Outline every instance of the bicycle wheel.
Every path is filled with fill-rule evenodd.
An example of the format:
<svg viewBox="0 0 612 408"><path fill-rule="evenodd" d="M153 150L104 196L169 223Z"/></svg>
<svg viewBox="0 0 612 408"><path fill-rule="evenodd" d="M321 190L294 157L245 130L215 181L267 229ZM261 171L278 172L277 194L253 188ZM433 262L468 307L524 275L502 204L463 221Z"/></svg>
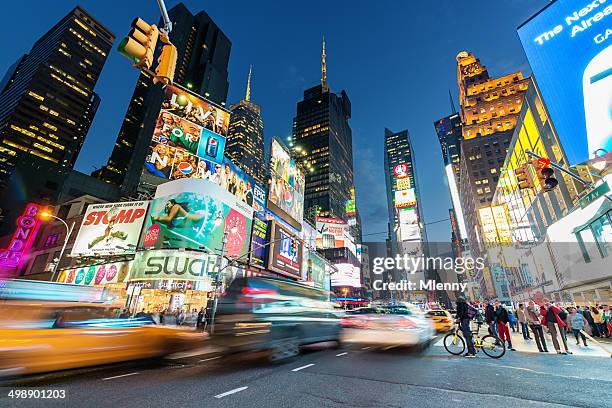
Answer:
<svg viewBox="0 0 612 408"><path fill-rule="evenodd" d="M443 343L445 348L450 354L456 355L460 355L465 352L466 345L465 341L462 336L457 333L451 332L444 337Z"/></svg>
<svg viewBox="0 0 612 408"><path fill-rule="evenodd" d="M481 338L481 343L480 347L486 355L492 358L501 358L505 354L506 350L504 342L495 336L487 335Z"/></svg>

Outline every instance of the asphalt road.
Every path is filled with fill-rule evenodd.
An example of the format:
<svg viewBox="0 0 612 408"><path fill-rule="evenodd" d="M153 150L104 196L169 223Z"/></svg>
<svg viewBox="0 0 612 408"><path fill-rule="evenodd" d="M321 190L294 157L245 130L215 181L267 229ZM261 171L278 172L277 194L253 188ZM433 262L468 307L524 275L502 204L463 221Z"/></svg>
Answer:
<svg viewBox="0 0 612 408"><path fill-rule="evenodd" d="M493 407L589 407L600 408L612 405L612 358L548 355L511 352L498 361L480 354L474 359L449 356L442 347L435 346L421 354L403 351L356 347L338 350L326 349L307 352L289 363L271 366L242 357L219 357L211 354L189 357L157 365L134 363L89 370L82 370L1 384L0 407L56 406L69 407L232 407L414 407L466 406ZM66 398L58 400L11 399L6 396L11 389L65 389Z"/></svg>

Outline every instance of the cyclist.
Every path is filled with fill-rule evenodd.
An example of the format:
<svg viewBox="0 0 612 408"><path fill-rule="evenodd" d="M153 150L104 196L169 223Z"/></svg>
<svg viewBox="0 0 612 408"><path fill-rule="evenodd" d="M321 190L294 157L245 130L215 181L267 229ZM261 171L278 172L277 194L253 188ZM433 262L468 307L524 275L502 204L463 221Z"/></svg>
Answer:
<svg viewBox="0 0 612 408"><path fill-rule="evenodd" d="M460 328L467 343L468 351L464 356L467 358L474 358L476 353L474 345L470 324L471 319L476 315L476 309L472 306L467 303L463 297L457 297L457 319L459 323Z"/></svg>

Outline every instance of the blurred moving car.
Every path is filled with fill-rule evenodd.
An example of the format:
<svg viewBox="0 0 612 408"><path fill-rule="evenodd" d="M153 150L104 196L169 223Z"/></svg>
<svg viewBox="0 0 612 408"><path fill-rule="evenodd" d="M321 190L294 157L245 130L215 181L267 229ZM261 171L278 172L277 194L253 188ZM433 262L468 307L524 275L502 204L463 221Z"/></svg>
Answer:
<svg viewBox="0 0 612 408"><path fill-rule="evenodd" d="M240 352L255 352L264 351L272 362L284 360L299 355L301 345L330 341L339 342L341 328L332 303L328 301L326 292L291 281L268 277L247 277L235 279L229 286L225 295L219 299L214 326L213 343L229 353Z"/></svg>
<svg viewBox="0 0 612 408"><path fill-rule="evenodd" d="M433 323L437 333L450 331L453 327L454 320L452 314L447 310L439 309L437 310L430 310L425 313L426 317L430 319Z"/></svg>
<svg viewBox="0 0 612 408"><path fill-rule="evenodd" d="M38 290L47 290L48 285L41 289L37 286L24 285L6 290L6 286L0 288L0 361L0 378L17 376L149 358L155 358L201 346L202 341L206 335L189 330L153 325L150 319L130 319L116 318L118 308L102 303L95 303L74 301L38 300L37 296L50 298L58 295L51 293L39 293ZM70 292L76 298L83 298L83 290L76 288ZM11 295L17 293L26 294L10 298L3 295L7 293ZM12 282L2 281L2 285L10 286ZM26 295L37 299L24 299ZM72 289L63 286L61 290Z"/></svg>
<svg viewBox="0 0 612 408"><path fill-rule="evenodd" d="M429 346L435 335L435 330L431 321L425 318L425 314L416 307L407 305L387 306L382 307L357 309L355 313L347 314L342 320L343 332L341 340L344 343L351 343L375 345L415 347L423 349Z"/></svg>

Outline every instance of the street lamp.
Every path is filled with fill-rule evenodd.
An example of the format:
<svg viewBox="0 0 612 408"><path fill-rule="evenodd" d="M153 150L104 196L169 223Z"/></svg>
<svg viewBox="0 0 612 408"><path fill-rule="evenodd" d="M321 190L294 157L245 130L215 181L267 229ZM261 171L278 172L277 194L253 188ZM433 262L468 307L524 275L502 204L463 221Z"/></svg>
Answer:
<svg viewBox="0 0 612 408"><path fill-rule="evenodd" d="M232 234L234 234L238 231L237 220L232 227L224 230L223 235L222 242L221 251L218 263L218 269L217 274L215 278L215 295L211 319L211 334L215 333L214 332L215 319L218 302L218 298L220 297L222 265L225 254L225 250L227 241L227 237L231 231ZM218 227L223 223L223 218L220 211L214 221L214 225Z"/></svg>
<svg viewBox="0 0 612 408"><path fill-rule="evenodd" d="M57 272L58 267L60 263L67 244L70 237L72 233L75 223L73 222L69 227L67 223L62 219L52 214L47 211L43 211L41 214L41 218L52 218L59 221L63 224L66 229L66 236L64 242L60 251L57 263L54 263L52 271L51 281L53 282L55 280L55 276Z"/></svg>

